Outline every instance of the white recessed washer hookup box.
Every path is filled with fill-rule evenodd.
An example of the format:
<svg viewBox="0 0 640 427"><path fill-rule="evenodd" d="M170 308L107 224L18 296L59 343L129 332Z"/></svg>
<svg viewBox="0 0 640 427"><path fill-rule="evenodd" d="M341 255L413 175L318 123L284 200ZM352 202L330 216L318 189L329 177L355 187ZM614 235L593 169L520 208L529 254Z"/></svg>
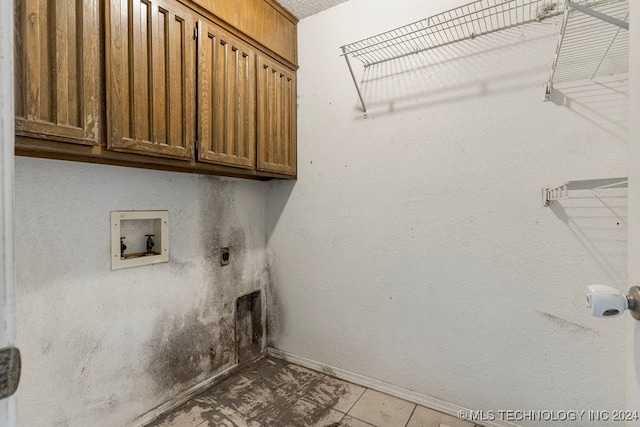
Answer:
<svg viewBox="0 0 640 427"><path fill-rule="evenodd" d="M164 262L169 261L168 211L111 211L111 270Z"/></svg>

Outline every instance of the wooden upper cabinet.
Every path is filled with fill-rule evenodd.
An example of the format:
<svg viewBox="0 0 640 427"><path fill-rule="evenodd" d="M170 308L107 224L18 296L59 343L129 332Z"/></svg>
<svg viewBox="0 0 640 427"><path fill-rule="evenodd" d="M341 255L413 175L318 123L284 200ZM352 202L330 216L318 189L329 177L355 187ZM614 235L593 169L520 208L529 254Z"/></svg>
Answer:
<svg viewBox="0 0 640 427"><path fill-rule="evenodd" d="M244 33L293 64L297 64L297 19L273 0L191 0L208 10L218 17Z"/></svg>
<svg viewBox="0 0 640 427"><path fill-rule="evenodd" d="M256 67L254 51L208 21L200 20L198 26L198 109L197 117L198 135L198 161L215 163L253 169L255 165L256 127L255 109L256 105Z"/></svg>
<svg viewBox="0 0 640 427"><path fill-rule="evenodd" d="M296 177L296 20L272 0L13 0L15 7L15 70L16 154L34 156L263 179Z"/></svg>
<svg viewBox="0 0 640 427"><path fill-rule="evenodd" d="M295 175L297 164L296 137L297 130L296 125L296 77L294 72L283 66L259 54L258 61L257 96L258 100L258 159L257 170Z"/></svg>
<svg viewBox="0 0 640 427"><path fill-rule="evenodd" d="M194 37L196 20L189 10L173 0L108 0L106 4L105 25L106 41L107 145L110 150L181 159L192 159L195 139L195 65L196 47Z"/></svg>
<svg viewBox="0 0 640 427"><path fill-rule="evenodd" d="M99 79L99 1L59 0L15 0L15 95L16 135L88 145L96 145L100 142Z"/></svg>

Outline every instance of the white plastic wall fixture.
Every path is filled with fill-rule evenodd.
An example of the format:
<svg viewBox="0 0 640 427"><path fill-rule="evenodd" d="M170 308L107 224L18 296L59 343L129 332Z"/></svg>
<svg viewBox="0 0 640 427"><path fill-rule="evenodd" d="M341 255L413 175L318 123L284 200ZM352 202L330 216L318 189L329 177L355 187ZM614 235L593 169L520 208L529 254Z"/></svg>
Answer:
<svg viewBox="0 0 640 427"><path fill-rule="evenodd" d="M145 265L165 262L169 262L169 238L168 211L111 211L111 269L114 270ZM138 256L121 256L122 221L134 221L135 220L149 221L150 230L150 234L154 234L153 240L155 244L153 254L142 254ZM131 247L131 242L127 245ZM127 244L126 238L124 243ZM138 236L139 239L143 237Z"/></svg>
<svg viewBox="0 0 640 427"><path fill-rule="evenodd" d="M622 315L624 311L629 308L629 302L626 296L615 288L604 285L590 285L587 289L587 306L591 311L593 316L598 317L616 317Z"/></svg>
<svg viewBox="0 0 640 427"><path fill-rule="evenodd" d="M627 295L623 294L615 288L605 285L591 285L587 287L587 306L591 311L592 315L596 317L619 317L627 308L634 319L640 320L640 286L632 286L629 290Z"/></svg>

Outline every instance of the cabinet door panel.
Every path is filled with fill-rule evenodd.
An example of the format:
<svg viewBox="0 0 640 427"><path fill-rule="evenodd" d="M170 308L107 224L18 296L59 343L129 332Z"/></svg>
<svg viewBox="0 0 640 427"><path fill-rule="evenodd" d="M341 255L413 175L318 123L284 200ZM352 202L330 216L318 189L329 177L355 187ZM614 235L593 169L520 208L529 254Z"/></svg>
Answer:
<svg viewBox="0 0 640 427"><path fill-rule="evenodd" d="M297 20L274 1L268 0L192 0L211 12L216 16L268 48L292 63L297 63Z"/></svg>
<svg viewBox="0 0 640 427"><path fill-rule="evenodd" d="M296 84L295 73L283 66L259 55L258 65L258 170L295 175L297 164L296 137Z"/></svg>
<svg viewBox="0 0 640 427"><path fill-rule="evenodd" d="M223 164L249 168L255 168L255 147L256 143L255 114L256 93L255 88L255 54L252 50L210 23L202 20L199 22L198 107L198 117L199 161Z"/></svg>
<svg viewBox="0 0 640 427"><path fill-rule="evenodd" d="M165 1L137 0L109 0L106 15L107 40L106 44L108 148L113 150L184 159L193 159L193 144L195 137L195 42L193 36L196 21L191 14L177 3Z"/></svg>
<svg viewBox="0 0 640 427"><path fill-rule="evenodd" d="M15 91L16 135L55 140L86 145L97 145L100 139L99 122L99 40L98 21L99 5L96 1L56 0L15 0Z"/></svg>

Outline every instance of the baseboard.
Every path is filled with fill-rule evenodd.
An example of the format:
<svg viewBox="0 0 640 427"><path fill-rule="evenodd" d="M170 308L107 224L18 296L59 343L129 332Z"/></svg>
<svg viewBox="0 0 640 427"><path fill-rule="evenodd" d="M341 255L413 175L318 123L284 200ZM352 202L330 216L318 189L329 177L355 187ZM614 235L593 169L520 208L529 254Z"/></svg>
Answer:
<svg viewBox="0 0 640 427"><path fill-rule="evenodd" d="M284 360L355 384L397 397L422 406L456 417L460 411L465 411L468 415L471 411L466 408L406 389L398 386L393 385L368 377L339 368L331 366L300 356L268 347L266 350L267 355L276 358ZM495 420L491 421L474 421L476 425L480 425L486 427L519 427L518 425L500 420Z"/></svg>
<svg viewBox="0 0 640 427"><path fill-rule="evenodd" d="M178 407L204 391L227 378L249 364L246 363L241 365L236 364L222 372L199 383L184 391L169 401L146 413L127 426L128 427L142 427L154 421L162 415ZM250 362L253 363L262 357Z"/></svg>

